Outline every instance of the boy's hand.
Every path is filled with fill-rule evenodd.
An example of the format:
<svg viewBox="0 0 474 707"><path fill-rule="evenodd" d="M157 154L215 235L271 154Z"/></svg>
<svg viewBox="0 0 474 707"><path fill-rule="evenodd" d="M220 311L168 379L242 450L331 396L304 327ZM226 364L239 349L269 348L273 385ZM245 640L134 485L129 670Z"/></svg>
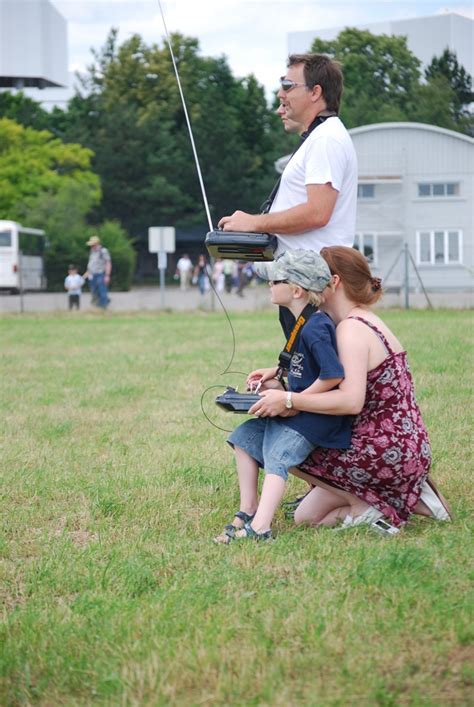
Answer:
<svg viewBox="0 0 474 707"><path fill-rule="evenodd" d="M263 368L252 371L248 376L246 381L247 389L253 392L258 385L260 389L264 390L270 388L277 387L272 384L263 385L265 384L276 376L278 369L276 366L271 368ZM274 381L280 389L281 385L278 381Z"/></svg>

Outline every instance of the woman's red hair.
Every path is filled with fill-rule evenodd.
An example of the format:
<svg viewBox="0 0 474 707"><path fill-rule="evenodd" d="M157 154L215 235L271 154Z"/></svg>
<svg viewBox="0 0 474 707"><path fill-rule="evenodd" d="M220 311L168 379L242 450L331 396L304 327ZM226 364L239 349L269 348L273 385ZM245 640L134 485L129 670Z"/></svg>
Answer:
<svg viewBox="0 0 474 707"><path fill-rule="evenodd" d="M347 297L352 301L358 304L369 306L375 304L380 298L382 294L381 282L380 278L373 277L366 259L359 251L353 248L341 246L324 247L321 251L321 255L326 261L333 275L337 274L341 278Z"/></svg>

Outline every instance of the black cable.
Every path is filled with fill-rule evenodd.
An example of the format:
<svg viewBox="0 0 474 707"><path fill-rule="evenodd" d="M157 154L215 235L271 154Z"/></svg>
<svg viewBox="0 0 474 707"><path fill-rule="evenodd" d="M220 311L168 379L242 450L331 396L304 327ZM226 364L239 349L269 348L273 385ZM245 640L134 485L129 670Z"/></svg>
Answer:
<svg viewBox="0 0 474 707"><path fill-rule="evenodd" d="M209 418L204 409L203 402L204 397L207 392L212 389L216 388L220 388L223 386L217 385L212 385L214 386L210 386L204 390L201 396L200 402L201 410L204 416L209 423L213 426L222 431L231 433L234 430L229 430L221 427L217 425Z"/></svg>
<svg viewBox="0 0 474 707"><path fill-rule="evenodd" d="M248 374L238 371L229 371L235 355L236 347L236 341L235 332L230 317L220 296L212 280L212 274L209 270L207 262L205 265L205 271L208 277L210 285L216 296L221 306L226 317L231 331L232 339L232 350L230 360L227 366L219 375L224 375L227 373L246 376ZM228 430L217 425L209 418L204 409L203 400L206 393L210 390L216 388L220 388L223 386L217 385L213 385L205 389L202 393L200 401L201 410L204 416L209 423L218 429L225 432L231 432L234 430Z"/></svg>
<svg viewBox="0 0 474 707"><path fill-rule="evenodd" d="M210 213L210 209L203 180L191 125L183 92L176 61L173 51L170 34L169 34L161 2L161 0L158 0L158 3L169 49L177 82L186 121L196 166L197 172L210 231L214 230ZM228 365L220 375L228 373L237 374L241 372L229 371L235 355L236 345L235 333L230 318L208 271L208 267L206 262L205 268L210 284L218 299L221 305L230 327L232 338L232 350L230 360ZM201 408L203 413L207 420L213 424L204 411L202 404L202 398L209 388L203 392L201 399Z"/></svg>

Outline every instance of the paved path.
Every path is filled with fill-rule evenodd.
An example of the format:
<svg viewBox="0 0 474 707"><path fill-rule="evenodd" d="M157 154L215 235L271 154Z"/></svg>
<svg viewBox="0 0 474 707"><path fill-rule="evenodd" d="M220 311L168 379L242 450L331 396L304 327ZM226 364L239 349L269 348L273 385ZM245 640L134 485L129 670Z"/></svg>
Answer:
<svg viewBox="0 0 474 707"><path fill-rule="evenodd" d="M201 310L221 312L222 308L216 296L210 291L202 297L196 287L182 293L177 287L167 287L163 295L159 287L139 287L127 292L112 292L109 310L113 312L138 311L158 311L162 310L183 311ZM268 288L264 285L246 287L243 298L233 294L222 293L221 298L227 311L257 311L272 308ZM47 312L67 310L67 293L26 293L23 297L23 312ZM430 299L435 308L473 308L474 304L473 292L447 294L429 293ZM0 294L0 313L18 313L22 311L22 298L18 295ZM395 307L404 308L404 294L386 293L379 306L383 308ZM426 301L423 294L410 294L410 307L415 308L426 308ZM82 297L82 311L91 310L91 295L87 291Z"/></svg>
<svg viewBox="0 0 474 707"><path fill-rule="evenodd" d="M197 309L223 311L215 293L209 292L202 297L196 287L184 292L174 287L169 287L162 293L159 287L139 287L127 292L110 292L111 303L108 311L157 311L161 310L188 311ZM268 287L261 285L247 287L244 292L244 296L240 297L233 293L220 295L227 310L232 311L252 311L271 308ZM66 311L68 305L66 293L25 293L23 297L23 312L39 312ZM22 304L20 295L5 294L0 296L0 313L18 313L22 311ZM81 303L81 311L91 310L91 296L89 292L85 292L82 296Z"/></svg>

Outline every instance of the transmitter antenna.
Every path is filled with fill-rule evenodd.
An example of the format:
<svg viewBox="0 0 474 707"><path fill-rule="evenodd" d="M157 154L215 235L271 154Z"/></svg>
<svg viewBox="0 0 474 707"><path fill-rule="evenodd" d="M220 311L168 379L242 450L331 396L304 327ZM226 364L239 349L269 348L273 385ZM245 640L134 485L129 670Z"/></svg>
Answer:
<svg viewBox="0 0 474 707"><path fill-rule="evenodd" d="M167 41L177 81L179 91L183 108L188 129L193 152L204 204L210 231L214 230L205 188L193 135L192 129L182 88L174 53L172 48L171 41L164 15L161 0L158 0L161 15Z"/></svg>

